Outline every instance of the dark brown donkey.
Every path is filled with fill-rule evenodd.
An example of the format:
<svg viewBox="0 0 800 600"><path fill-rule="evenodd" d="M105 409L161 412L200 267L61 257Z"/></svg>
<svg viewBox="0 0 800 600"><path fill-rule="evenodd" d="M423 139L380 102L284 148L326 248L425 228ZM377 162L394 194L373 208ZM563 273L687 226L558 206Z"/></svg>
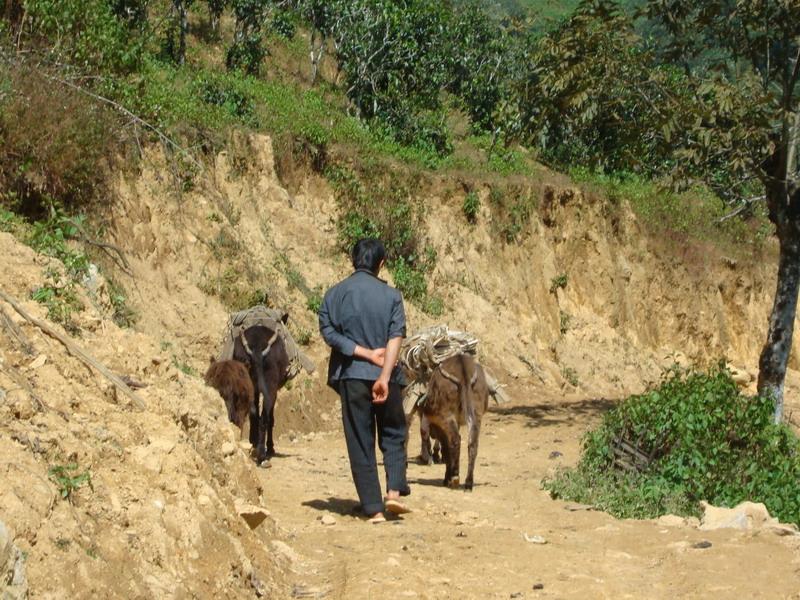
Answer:
<svg viewBox="0 0 800 600"><path fill-rule="evenodd" d="M475 463L478 449L478 442L482 417L488 406L488 389L483 369L470 354L462 354L447 359L440 364L432 375L428 389L428 396L422 407L422 413L429 423L432 436L441 442L444 461L446 465L444 485L454 488L459 486L459 470L461 439L459 427L466 424L468 431L468 469L465 485L465 490L472 490Z"/></svg>
<svg viewBox="0 0 800 600"><path fill-rule="evenodd" d="M206 384L217 389L225 402L229 420L234 423L242 432L254 397L254 388L246 365L236 360L227 360L217 361L212 357L207 371L204 378Z"/></svg>
<svg viewBox="0 0 800 600"><path fill-rule="evenodd" d="M286 383L289 364L289 360L283 339L275 330L258 324L243 330L234 343L233 358L248 365L250 378L254 389L253 401L250 407L250 440L256 451L256 459L259 464L275 455L273 439L274 409L278 390ZM260 407L259 397L263 398Z"/></svg>

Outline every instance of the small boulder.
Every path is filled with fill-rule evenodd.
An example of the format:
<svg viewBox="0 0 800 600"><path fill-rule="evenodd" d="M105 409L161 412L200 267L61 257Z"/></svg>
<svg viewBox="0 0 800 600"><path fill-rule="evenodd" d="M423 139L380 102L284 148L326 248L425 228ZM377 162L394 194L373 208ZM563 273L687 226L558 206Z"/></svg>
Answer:
<svg viewBox="0 0 800 600"><path fill-rule="evenodd" d="M271 514L264 508L259 506L246 503L240 500L235 500L235 506L236 512L244 519L252 531L255 529Z"/></svg>
<svg viewBox="0 0 800 600"><path fill-rule="evenodd" d="M658 525L669 527L679 527L686 526L687 522L685 518L675 515L669 514L659 517L657 520Z"/></svg>
<svg viewBox="0 0 800 600"><path fill-rule="evenodd" d="M323 525L328 526L334 525L336 524L336 520L333 516L329 515L323 515L320 520Z"/></svg>
<svg viewBox="0 0 800 600"><path fill-rule="evenodd" d="M236 450L236 446L230 442L226 442L221 445L221 452L223 456L229 456L233 455Z"/></svg>
<svg viewBox="0 0 800 600"><path fill-rule="evenodd" d="M701 502L703 514L699 529L705 531L729 528L743 530L759 529L778 525L778 520L770 516L764 504L745 501L732 508L716 507L705 502Z"/></svg>

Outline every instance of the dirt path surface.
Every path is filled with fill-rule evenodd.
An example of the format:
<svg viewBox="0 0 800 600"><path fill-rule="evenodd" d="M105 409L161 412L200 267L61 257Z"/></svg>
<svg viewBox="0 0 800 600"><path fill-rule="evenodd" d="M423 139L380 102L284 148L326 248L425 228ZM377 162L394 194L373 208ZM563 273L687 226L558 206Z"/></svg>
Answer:
<svg viewBox="0 0 800 600"><path fill-rule="evenodd" d="M609 405L603 400L540 398L535 405L494 407L485 419L473 494L442 488L443 466L409 465L412 514L386 524L370 525L354 514L356 499L341 433L335 432L281 439L272 469L262 471L266 502L296 555L292 556L293 595L297 597L362 598L712 598L800 598L800 554L796 537L780 537L773 532L701 531L691 526L666 526L664 522L621 520L565 502L551 500L540 488L540 480L560 464L575 464L582 435ZM409 453L415 457L420 442L412 437ZM545 545L525 540L525 536L543 536ZM710 547L692 547L701 542L711 542Z"/></svg>

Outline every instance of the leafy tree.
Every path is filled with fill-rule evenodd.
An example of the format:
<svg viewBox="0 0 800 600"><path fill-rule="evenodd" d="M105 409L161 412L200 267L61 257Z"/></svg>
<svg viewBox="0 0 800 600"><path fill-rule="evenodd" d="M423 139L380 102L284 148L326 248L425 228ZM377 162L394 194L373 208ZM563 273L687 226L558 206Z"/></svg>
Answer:
<svg viewBox="0 0 800 600"><path fill-rule="evenodd" d="M186 36L188 32L188 10L194 0L171 0L170 10L167 25L166 37L164 43L164 53L178 64L183 65L185 61L186 41Z"/></svg>
<svg viewBox="0 0 800 600"><path fill-rule="evenodd" d="M235 18L235 27L233 43L228 50L226 57L226 65L229 70L235 70L240 69L249 74L257 74L261 64L267 52L263 45L262 32L271 8L271 2L267 0L231 0L233 10Z"/></svg>
<svg viewBox="0 0 800 600"><path fill-rule="evenodd" d="M637 171L652 175L664 170L668 151L661 129L669 117L663 106L668 98L683 98L683 75L673 66L654 64L653 57L644 49L630 19L615 3L601 0L582 3L570 19L531 45L529 76L518 85L520 119L523 139L542 148L545 158L561 165L583 165L610 171Z"/></svg>
<svg viewBox="0 0 800 600"><path fill-rule="evenodd" d="M447 88L460 99L476 130L493 131L497 125L497 112L503 100L510 93L506 85L510 49L508 38L477 4L469 3L450 17L445 33L443 53L447 56L449 76Z"/></svg>
<svg viewBox="0 0 800 600"><path fill-rule="evenodd" d="M210 22L212 31L216 34L218 32L220 19L226 8L230 4L230 0L206 0L208 7Z"/></svg>
<svg viewBox="0 0 800 600"><path fill-rule="evenodd" d="M297 0L296 9L301 17L305 20L311 30L309 55L312 69L311 81L312 85L317 81L319 66L324 55L326 43L326 38L332 37L337 27L338 18L344 13L341 0Z"/></svg>
<svg viewBox="0 0 800 600"><path fill-rule="evenodd" d="M141 48L139 44L131 42L129 33L106 0L25 0L24 5L27 17L25 26L31 42L37 45L40 40L46 44L50 52L77 68L94 68L116 72L130 71L136 68L139 63Z"/></svg>
<svg viewBox="0 0 800 600"><path fill-rule="evenodd" d="M797 0L708 0L701 2L686 0L649 0L644 14L663 29L665 42L659 49L665 58L680 63L690 78L696 80L694 102L687 106L680 124L674 123L667 130L683 131L676 141L676 155L684 180L703 173L708 178L719 164L727 165L731 182L757 184L760 188L778 238L780 250L776 291L766 341L760 356L758 392L775 398L775 421L782 419L784 379L792 342L800 279L800 172L798 168L798 148L800 137L800 4ZM754 198L739 198L744 202L753 202Z"/></svg>
<svg viewBox="0 0 800 600"><path fill-rule="evenodd" d="M338 61L344 76L347 94L361 117L367 120L377 119L390 126L401 141L407 143L417 143L421 140L443 153L448 151L439 95L446 78L445 58L441 41L446 12L442 4L416 0L397 2L382 0L358 0L341 3L342 10L337 18L334 33Z"/></svg>
<svg viewBox="0 0 800 600"><path fill-rule="evenodd" d="M119 19L127 24L130 29L143 29L147 22L147 12L149 0L109 0L109 4L114 15Z"/></svg>

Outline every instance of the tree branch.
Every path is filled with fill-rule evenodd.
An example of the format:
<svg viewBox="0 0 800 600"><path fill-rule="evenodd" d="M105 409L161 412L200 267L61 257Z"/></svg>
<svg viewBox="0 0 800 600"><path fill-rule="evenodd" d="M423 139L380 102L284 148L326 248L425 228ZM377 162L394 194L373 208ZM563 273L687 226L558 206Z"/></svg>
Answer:
<svg viewBox="0 0 800 600"><path fill-rule="evenodd" d="M139 409L144 410L146 406L143 400L138 397L128 385L101 363L65 336L50 326L28 314L12 296L0 290L0 298L6 302L25 319L53 338L62 343L71 354L86 364L94 368L102 375L114 384L116 388L131 400Z"/></svg>
<svg viewBox="0 0 800 600"><path fill-rule="evenodd" d="M762 201L766 199L766 195L761 195L753 198L745 199L740 207L717 220L717 224L721 224L730 219L750 209L752 204L758 201Z"/></svg>

